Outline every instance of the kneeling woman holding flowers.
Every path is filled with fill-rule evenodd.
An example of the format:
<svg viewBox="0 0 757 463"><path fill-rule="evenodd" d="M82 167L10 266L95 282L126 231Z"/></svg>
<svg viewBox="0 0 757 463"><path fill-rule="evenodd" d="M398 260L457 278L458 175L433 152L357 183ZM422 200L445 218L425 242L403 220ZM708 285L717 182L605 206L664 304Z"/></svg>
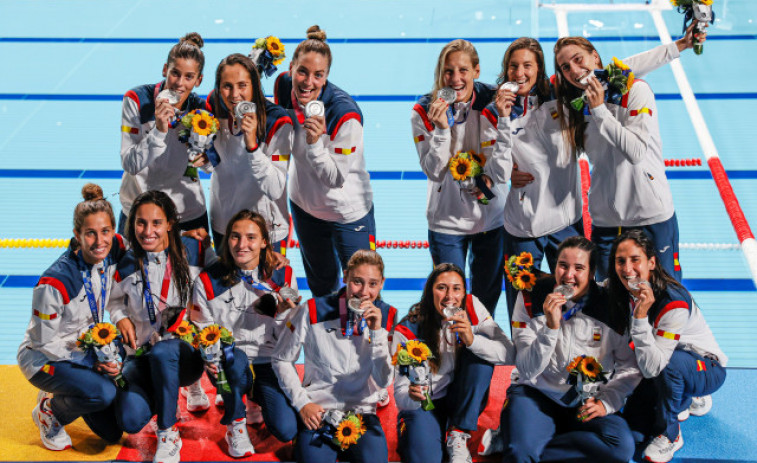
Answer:
<svg viewBox="0 0 757 463"><path fill-rule="evenodd" d="M395 310L378 298L384 282L384 267L382 258L374 251L359 250L350 258L345 271L344 280L346 287L330 295L311 299L293 311L272 355L272 364L283 390L300 416L300 428L295 441L295 455L298 462L317 462L356 461L386 462L388 458L387 442L376 412L382 389L391 385L392 373L389 351L389 334L387 330L393 322ZM304 347L305 378L301 382L294 365Z"/></svg>
<svg viewBox="0 0 757 463"><path fill-rule="evenodd" d="M482 303L474 296L466 293L464 272L454 264L441 264L436 266L426 281L421 301L412 307L409 314L395 328L392 350L397 368L395 376L395 398L398 410L399 450L405 462L442 462L445 440L450 461L456 463L471 462L467 447L468 432L476 429L479 415L485 406L494 363L510 363L514 352L512 343L493 319Z"/></svg>

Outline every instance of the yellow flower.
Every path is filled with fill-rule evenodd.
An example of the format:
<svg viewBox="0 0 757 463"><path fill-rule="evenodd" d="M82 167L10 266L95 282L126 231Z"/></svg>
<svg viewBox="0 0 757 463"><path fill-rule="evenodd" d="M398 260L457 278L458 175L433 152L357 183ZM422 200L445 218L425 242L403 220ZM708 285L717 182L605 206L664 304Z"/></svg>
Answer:
<svg viewBox="0 0 757 463"><path fill-rule="evenodd" d="M273 63L276 66L280 65L284 60L285 59L283 56L282 58L274 60Z"/></svg>
<svg viewBox="0 0 757 463"><path fill-rule="evenodd" d="M709 6L710 5L713 3L713 0L699 0L699 1L701 4Z"/></svg>
<svg viewBox="0 0 757 463"><path fill-rule="evenodd" d="M635 77L633 72L629 72L627 83L627 89L630 90L635 80Z"/></svg>
<svg viewBox="0 0 757 463"><path fill-rule="evenodd" d="M284 53L285 47L277 37L273 36L269 36L266 41L266 46L268 51L275 57Z"/></svg>
<svg viewBox="0 0 757 463"><path fill-rule="evenodd" d="M213 131L214 126L214 122L213 117L206 113L200 113L195 115L192 119L192 125L195 132L200 135L210 135Z"/></svg>
<svg viewBox="0 0 757 463"><path fill-rule="evenodd" d="M596 379L599 374L602 370L601 365L597 362L595 358L591 357L586 357L581 361L580 366L580 371L586 378L591 379Z"/></svg>
<svg viewBox="0 0 757 463"><path fill-rule="evenodd" d="M92 329L92 339L99 344L104 346L110 343L114 340L117 335L117 330L112 324L108 323L97 323Z"/></svg>
<svg viewBox="0 0 757 463"><path fill-rule="evenodd" d="M361 435L359 427L353 421L345 419L338 426L335 434L335 438L341 446L344 451L351 445L356 443Z"/></svg>
<svg viewBox="0 0 757 463"><path fill-rule="evenodd" d="M627 65L617 58L615 57L613 57L613 62L617 68L621 69L622 70L628 70L629 68Z"/></svg>
<svg viewBox="0 0 757 463"><path fill-rule="evenodd" d="M583 359L583 357L579 356L569 363L566 369L569 373L576 369Z"/></svg>
<svg viewBox="0 0 757 463"><path fill-rule="evenodd" d="M478 163L480 167L484 167L486 163L486 157L481 153L471 152L471 157Z"/></svg>
<svg viewBox="0 0 757 463"><path fill-rule="evenodd" d="M406 343L406 348L410 356L419 363L427 360L431 352L427 345L419 341L411 340Z"/></svg>
<svg viewBox="0 0 757 463"><path fill-rule="evenodd" d="M527 290L531 289L534 285L536 279L534 274L528 271L524 270L519 272L515 277L515 281L514 285L522 288L523 289Z"/></svg>
<svg viewBox="0 0 757 463"><path fill-rule="evenodd" d="M469 159L455 156L450 160L449 168L454 180L460 181L467 179L471 175L472 171L472 165Z"/></svg>
<svg viewBox="0 0 757 463"><path fill-rule="evenodd" d="M525 267L529 267L533 265L534 261L532 255L528 252L522 252L516 260L516 265Z"/></svg>
<svg viewBox="0 0 757 463"><path fill-rule="evenodd" d="M399 354L403 349L401 345L398 345L397 348L396 352L393 354L392 359L392 365L397 365L397 359Z"/></svg>
<svg viewBox="0 0 757 463"><path fill-rule="evenodd" d="M512 275L508 272L506 272L506 274L508 281L512 284L514 283L514 279Z"/></svg>
<svg viewBox="0 0 757 463"><path fill-rule="evenodd" d="M193 330L193 328L187 320L183 320L180 324L175 330L175 334L180 337L191 334Z"/></svg>
<svg viewBox="0 0 757 463"><path fill-rule="evenodd" d="M200 344L206 347L214 344L219 341L221 337L221 333L220 329L218 325L210 325L202 330L198 336Z"/></svg>

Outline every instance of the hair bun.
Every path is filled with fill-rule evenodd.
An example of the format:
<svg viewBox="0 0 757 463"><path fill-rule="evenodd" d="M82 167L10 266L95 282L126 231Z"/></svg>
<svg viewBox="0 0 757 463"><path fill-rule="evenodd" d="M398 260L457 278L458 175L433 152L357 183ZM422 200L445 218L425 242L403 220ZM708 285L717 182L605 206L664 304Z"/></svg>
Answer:
<svg viewBox="0 0 757 463"><path fill-rule="evenodd" d="M325 42L327 37L326 32L320 29L319 25L314 25L307 29L307 39L319 40Z"/></svg>
<svg viewBox="0 0 757 463"><path fill-rule="evenodd" d="M204 41L199 33L195 32L190 32L180 39L178 43L189 42L195 45L199 48L202 48L204 45Z"/></svg>
<svg viewBox="0 0 757 463"><path fill-rule="evenodd" d="M100 200L104 199L103 192L102 188L99 185L91 183L86 183L82 188L81 192L82 196L85 201L91 201Z"/></svg>

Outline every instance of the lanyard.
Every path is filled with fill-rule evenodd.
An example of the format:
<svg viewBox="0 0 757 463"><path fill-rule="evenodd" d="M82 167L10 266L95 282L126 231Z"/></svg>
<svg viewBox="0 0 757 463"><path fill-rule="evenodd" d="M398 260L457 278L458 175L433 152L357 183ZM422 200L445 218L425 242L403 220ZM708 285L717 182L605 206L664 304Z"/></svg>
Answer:
<svg viewBox="0 0 757 463"><path fill-rule="evenodd" d="M156 311L149 282L148 267L148 262L143 261L143 290L146 308L148 312L149 319L152 325L156 322ZM158 312L162 312L166 305L168 293L170 286L171 274L172 269L170 257L166 257L166 267L163 278L158 308Z"/></svg>
<svg viewBox="0 0 757 463"><path fill-rule="evenodd" d="M354 333L357 327L357 334L362 335L365 329L367 322L362 318L356 323L353 311L348 312L346 305L346 293L339 298L339 309L342 332L343 336L350 338Z"/></svg>
<svg viewBox="0 0 757 463"><path fill-rule="evenodd" d="M240 268L238 271L238 276L249 285L254 289L262 291L267 293L272 291L271 287L269 287L262 283L257 282L253 279L251 275L246 275Z"/></svg>
<svg viewBox="0 0 757 463"><path fill-rule="evenodd" d="M291 96L292 106L297 117L299 124L303 124L305 120L305 116L303 111L300 108L299 103L295 96L294 89L292 89L291 94Z"/></svg>
<svg viewBox="0 0 757 463"><path fill-rule="evenodd" d="M94 323L97 324L100 322L100 314L104 313L107 290L107 282L108 256L103 262L103 269L99 271L101 279L101 309L98 307L95 295L93 290L92 283L89 277L90 273L87 268L82 256L82 251L80 250L77 257L78 264L84 284L85 291Z"/></svg>
<svg viewBox="0 0 757 463"><path fill-rule="evenodd" d="M584 301L580 301L562 315L563 320L567 321L568 320L573 317L576 313L582 309L584 305Z"/></svg>

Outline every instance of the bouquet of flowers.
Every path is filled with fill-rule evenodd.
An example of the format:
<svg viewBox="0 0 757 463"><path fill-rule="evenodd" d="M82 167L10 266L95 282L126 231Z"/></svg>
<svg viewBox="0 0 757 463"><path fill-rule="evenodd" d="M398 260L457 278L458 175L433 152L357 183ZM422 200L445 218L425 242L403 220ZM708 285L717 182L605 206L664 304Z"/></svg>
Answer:
<svg viewBox="0 0 757 463"><path fill-rule="evenodd" d="M197 330L193 324L186 320L182 320L180 324L176 327L173 333L175 337L184 341L192 345L197 334Z"/></svg>
<svg viewBox="0 0 757 463"><path fill-rule="evenodd" d="M574 385L577 392L583 404L587 399L596 395L599 389L599 382L607 383L607 378L602 366L594 357L582 355L575 358L566 368L570 375L568 379L568 383Z"/></svg>
<svg viewBox="0 0 757 463"><path fill-rule="evenodd" d="M217 370L216 387L221 393L232 393L221 363L227 347L233 348L234 339L230 331L223 327L215 324L206 327L199 332L194 338L193 345L200 350L203 360L207 363L215 365Z"/></svg>
<svg viewBox="0 0 757 463"><path fill-rule="evenodd" d="M84 351L92 350L97 358L98 362L105 363L117 363L120 369L122 361L119 351L119 346L117 342L121 335L118 329L112 323L98 323L89 327L77 340L77 347ZM113 379L116 385L120 387L125 387L125 380L120 372Z"/></svg>
<svg viewBox="0 0 757 463"><path fill-rule="evenodd" d="M616 105L621 103L623 96L627 94L634 82L634 75L630 68L620 60L613 56L613 61L603 69L599 70L595 70L593 75L602 83L605 90L605 101ZM571 105L576 111L580 111L585 108L587 101L585 91L581 96L571 100ZM590 74L587 78L592 78Z"/></svg>
<svg viewBox="0 0 757 463"><path fill-rule="evenodd" d="M514 255L509 257L505 266L505 270L508 280L516 290L520 291L525 290L531 291L536 281L536 276L533 267L534 261L530 252L523 252L519 255Z"/></svg>
<svg viewBox="0 0 757 463"><path fill-rule="evenodd" d="M494 198L494 195L488 187L482 178L483 170L486 160L485 155L472 151L466 152L460 151L453 156L449 162L448 167L453 178L459 185L461 189L469 192L473 190L477 187L480 191L477 197L478 202L485 205L488 204L490 199Z"/></svg>
<svg viewBox="0 0 757 463"><path fill-rule="evenodd" d="M180 142L185 143L189 147L188 154L188 165L184 174L196 181L199 177L197 168L192 165L196 158L208 151L213 150L213 142L215 135L219 128L219 123L212 113L201 109L189 111L180 116L179 121L181 127L178 133Z"/></svg>
<svg viewBox="0 0 757 463"><path fill-rule="evenodd" d="M671 4L677 8L679 12L684 14L683 30L684 34L689 24L693 19L697 20L694 37L696 41L694 45L694 52L699 55L703 53L703 40L699 41L699 35L705 31L707 22L714 23L715 15L712 9L713 0L671 0Z"/></svg>
<svg viewBox="0 0 757 463"><path fill-rule="evenodd" d="M429 348L426 344L420 341L413 340L409 340L398 345L397 350L392 358L392 365L399 365L399 373L404 376L407 376L413 385L430 386L430 371L428 363L428 359L433 357ZM435 407L430 397L428 388L425 393L425 399L422 403L423 410L428 411L433 410Z"/></svg>
<svg viewBox="0 0 757 463"><path fill-rule="evenodd" d="M258 38L255 42L249 55L248 55L258 67L258 69L268 77L270 77L277 71L277 66L283 62L286 57L285 52L285 47L277 37L273 36Z"/></svg>
<svg viewBox="0 0 757 463"><path fill-rule="evenodd" d="M336 409L331 409L325 412L320 427L313 435L310 442L320 447L324 441L325 442L337 448L345 450L357 442L362 435L366 433L366 428L363 421L362 415L350 411L346 412Z"/></svg>

